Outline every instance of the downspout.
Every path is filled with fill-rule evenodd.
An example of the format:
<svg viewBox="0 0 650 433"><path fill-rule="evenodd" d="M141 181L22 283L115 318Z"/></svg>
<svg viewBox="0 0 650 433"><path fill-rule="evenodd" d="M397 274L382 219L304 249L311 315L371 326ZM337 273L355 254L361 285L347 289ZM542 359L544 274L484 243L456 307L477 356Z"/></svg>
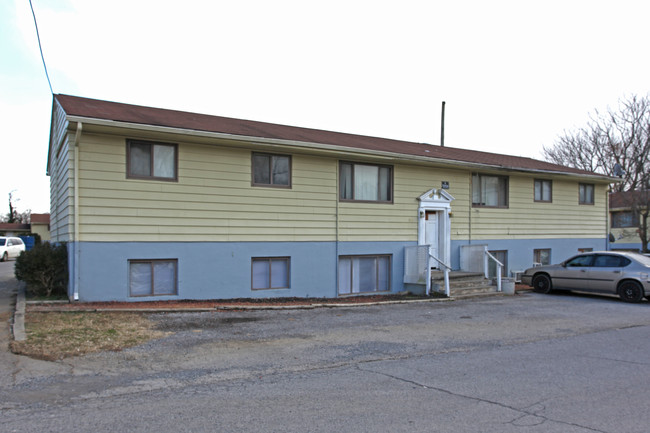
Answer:
<svg viewBox="0 0 650 433"><path fill-rule="evenodd" d="M609 251L610 249L610 245L611 225L609 207L609 195L612 188L609 185L605 190L605 228L606 250Z"/></svg>
<svg viewBox="0 0 650 433"><path fill-rule="evenodd" d="M79 148L80 140L83 128L83 124L78 121L74 141L74 167L73 171L74 199L74 255L73 282L73 301L79 301L79 270L80 250L79 235L80 237L79 210Z"/></svg>
<svg viewBox="0 0 650 433"><path fill-rule="evenodd" d="M335 210L335 262L334 260L335 268L335 277L336 297L340 296L339 295L338 288L339 278L339 268L338 264L339 260L339 215L340 187L340 163L337 159L336 164L336 175Z"/></svg>
<svg viewBox="0 0 650 433"><path fill-rule="evenodd" d="M473 208L472 204L473 196L473 189L472 185L473 177L472 173L470 170L469 177L469 196L468 205L469 209L468 214L469 214L468 223L469 224L468 229L468 244L472 245L472 218Z"/></svg>

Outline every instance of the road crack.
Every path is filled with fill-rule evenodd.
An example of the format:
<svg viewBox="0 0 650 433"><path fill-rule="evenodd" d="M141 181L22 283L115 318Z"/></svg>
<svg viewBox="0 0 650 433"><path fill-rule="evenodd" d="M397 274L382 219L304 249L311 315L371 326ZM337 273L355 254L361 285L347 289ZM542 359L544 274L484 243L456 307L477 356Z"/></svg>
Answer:
<svg viewBox="0 0 650 433"><path fill-rule="evenodd" d="M606 431L597 429L582 425L561 420L554 419L538 413L546 409L541 401L525 408L519 408L499 402L478 397L457 393L444 388L428 385L420 382L395 375L367 368L362 368L362 364L358 364L357 368L361 371L375 374L390 378L397 381L414 385L423 389L431 390L459 398L474 401L474 402L497 406L504 409L511 410L519 414L519 415L504 424L511 424L517 426L526 427L542 425L546 422L551 422L569 426L576 427L599 433L611 433Z"/></svg>

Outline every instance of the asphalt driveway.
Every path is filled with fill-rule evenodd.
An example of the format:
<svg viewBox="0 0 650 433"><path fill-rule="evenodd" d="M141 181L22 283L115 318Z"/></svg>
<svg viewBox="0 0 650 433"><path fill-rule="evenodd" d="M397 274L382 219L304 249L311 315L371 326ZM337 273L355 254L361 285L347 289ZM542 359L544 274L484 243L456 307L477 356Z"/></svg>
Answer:
<svg viewBox="0 0 650 433"><path fill-rule="evenodd" d="M466 432L646 432L650 419L647 403L650 385L645 369L650 362L650 303L625 304L616 299L576 295L541 295L529 293L522 295L436 303L278 311L244 311L150 314L159 329L169 332L166 337L122 352L109 352L52 362L32 362L17 356L9 375L0 384L1 431L200 431L303 432L307 431Z"/></svg>

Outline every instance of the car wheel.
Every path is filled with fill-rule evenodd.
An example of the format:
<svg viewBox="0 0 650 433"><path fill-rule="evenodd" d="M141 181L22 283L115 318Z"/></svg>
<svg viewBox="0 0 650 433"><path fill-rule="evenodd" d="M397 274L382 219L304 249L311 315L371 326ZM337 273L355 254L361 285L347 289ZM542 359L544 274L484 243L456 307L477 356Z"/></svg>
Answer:
<svg viewBox="0 0 650 433"><path fill-rule="evenodd" d="M541 275L536 275L533 279L532 283L533 287L533 291L546 294L550 292L552 288L552 284L551 280L549 276L544 274L539 274Z"/></svg>
<svg viewBox="0 0 650 433"><path fill-rule="evenodd" d="M638 282L634 281L625 281L620 284L618 291L621 299L626 302L636 303L641 301L644 296L644 292L642 286Z"/></svg>
<svg viewBox="0 0 650 433"><path fill-rule="evenodd" d="M8 260L8 255L6 251L2 256L1 260L0 261L4 262Z"/></svg>

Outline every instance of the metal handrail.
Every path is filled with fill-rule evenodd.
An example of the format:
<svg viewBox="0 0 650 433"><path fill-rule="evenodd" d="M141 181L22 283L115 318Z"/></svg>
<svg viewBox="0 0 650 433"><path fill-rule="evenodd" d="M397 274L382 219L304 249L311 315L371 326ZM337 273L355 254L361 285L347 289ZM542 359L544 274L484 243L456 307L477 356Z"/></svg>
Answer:
<svg viewBox="0 0 650 433"><path fill-rule="evenodd" d="M447 264L433 255L429 251L429 258L433 258L435 260L441 265L443 266L444 279L445 287L445 292L446 296L450 296L449 272L452 268ZM427 267L427 285L426 294L429 295L431 288L431 268L430 263Z"/></svg>
<svg viewBox="0 0 650 433"><path fill-rule="evenodd" d="M485 259L484 266L484 272L485 278L488 278L488 258L492 259L496 263L497 267L496 277L497 283L497 292L502 292L501 283L501 269L504 265L489 252L486 247L484 251L485 255L484 254Z"/></svg>

